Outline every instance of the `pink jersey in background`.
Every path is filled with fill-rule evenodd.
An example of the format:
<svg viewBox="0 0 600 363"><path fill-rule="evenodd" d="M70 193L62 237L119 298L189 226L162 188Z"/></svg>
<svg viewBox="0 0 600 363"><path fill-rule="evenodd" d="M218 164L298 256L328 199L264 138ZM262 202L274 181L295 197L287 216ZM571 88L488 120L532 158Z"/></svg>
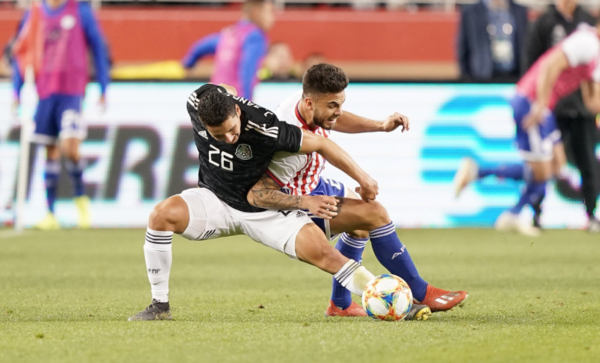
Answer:
<svg viewBox="0 0 600 363"><path fill-rule="evenodd" d="M600 83L600 61L600 39L598 39L596 28L586 25L581 25L577 30L563 41L543 54L526 73L517 84L517 92L526 97L533 103L537 97L537 82L543 62L547 59L552 51L558 47L562 48L569 60L570 68L562 72L558 78L552 91L548 109L553 110L559 100L578 89L583 81L593 80Z"/></svg>

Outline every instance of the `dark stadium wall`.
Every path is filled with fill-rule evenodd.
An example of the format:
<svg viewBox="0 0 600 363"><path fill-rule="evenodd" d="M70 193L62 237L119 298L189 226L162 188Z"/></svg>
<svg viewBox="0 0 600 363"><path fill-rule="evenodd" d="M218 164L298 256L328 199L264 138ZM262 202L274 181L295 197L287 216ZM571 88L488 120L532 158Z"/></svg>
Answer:
<svg viewBox="0 0 600 363"><path fill-rule="evenodd" d="M295 58L299 60L314 52L321 52L330 60L402 62L454 62L454 48L457 18L457 13L431 12L410 13L398 11L358 11L333 9L329 10L287 10L278 14L277 23L270 33L271 40L288 42L292 48ZM115 7L101 9L97 14L109 42L113 58L116 63L134 63L181 58L192 43L203 36L216 31L239 19L240 13L236 10L206 10L195 8L128 8ZM4 45L14 32L22 11L3 9L0 15L0 42Z"/></svg>

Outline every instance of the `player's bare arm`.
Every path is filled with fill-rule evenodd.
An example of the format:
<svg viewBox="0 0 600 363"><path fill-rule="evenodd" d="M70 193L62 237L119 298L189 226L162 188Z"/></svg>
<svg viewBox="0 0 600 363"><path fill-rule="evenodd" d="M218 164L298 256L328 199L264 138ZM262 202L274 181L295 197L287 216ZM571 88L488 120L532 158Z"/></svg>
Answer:
<svg viewBox="0 0 600 363"><path fill-rule="evenodd" d="M409 118L406 116L396 112L389 116L383 121L378 121L359 116L349 112L345 111L342 115L338 117L337 123L335 127L335 131L347 133L383 132L390 132L395 130L400 126L402 132L409 130Z"/></svg>
<svg viewBox="0 0 600 363"><path fill-rule="evenodd" d="M299 152L304 153L316 152L323 156L326 160L359 183L360 187L356 188L357 193L359 193L362 199L366 201L375 200L378 190L377 182L373 179L363 170L356 163L342 148L332 141L324 137L312 133L302 129L303 133L303 138L302 145Z"/></svg>
<svg viewBox="0 0 600 363"><path fill-rule="evenodd" d="M549 112L548 107L550 101L551 93L557 80L562 72L570 67L566 54L559 48L554 50L544 62L541 67L540 74L537 83L537 94L535 102L532 106L531 110L524 120L523 125L524 129L527 130L531 127L542 122L545 113Z"/></svg>
<svg viewBox="0 0 600 363"><path fill-rule="evenodd" d="M326 196L310 196L288 195L280 190L281 187L268 175L264 174L261 178L251 189L248 193L248 202L252 205L258 208L288 210L303 209L308 210L315 215L325 219L331 219L337 215L337 201L334 197Z"/></svg>
<svg viewBox="0 0 600 363"><path fill-rule="evenodd" d="M593 114L597 114L600 113L600 83L594 82L592 81L582 82L581 87L584 104L589 111Z"/></svg>

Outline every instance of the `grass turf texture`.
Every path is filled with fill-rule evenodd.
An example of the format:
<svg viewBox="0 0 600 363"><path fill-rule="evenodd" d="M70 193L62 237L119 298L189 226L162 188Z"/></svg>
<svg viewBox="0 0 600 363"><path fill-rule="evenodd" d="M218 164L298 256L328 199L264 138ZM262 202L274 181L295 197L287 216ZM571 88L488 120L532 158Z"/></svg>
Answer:
<svg viewBox="0 0 600 363"><path fill-rule="evenodd" d="M484 230L399 230L423 277L438 287L469 290L470 296L465 307L448 313L436 313L426 322L379 322L366 318L325 318L323 314L329 298L331 278L325 273L252 242L245 236L194 243L175 236L174 262L171 274L171 300L174 320L169 322L126 322L127 317L143 309L150 301L142 247L144 235L143 230L72 230L53 232L29 232L17 237L10 231L0 231L0 362L305 362L367 362L382 361L425 362L506 361L559 362L597 362L600 354L600 282L600 239L580 231L546 231L542 238L534 239ZM384 272L367 246L364 263L375 275Z"/></svg>

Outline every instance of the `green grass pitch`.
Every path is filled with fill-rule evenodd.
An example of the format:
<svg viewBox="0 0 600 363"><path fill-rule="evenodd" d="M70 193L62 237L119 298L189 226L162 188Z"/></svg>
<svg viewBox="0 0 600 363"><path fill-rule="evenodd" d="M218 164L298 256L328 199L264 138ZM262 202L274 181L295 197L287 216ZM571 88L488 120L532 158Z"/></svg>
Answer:
<svg viewBox="0 0 600 363"><path fill-rule="evenodd" d="M162 322L126 322L127 318L151 302L142 249L144 230L104 230L13 233L4 229L0 234L0 362L401 362L600 362L600 238L581 231L546 231L543 237L534 239L487 230L399 230L400 237L407 246L422 276L432 284L444 288L469 290L470 295L464 308L445 313L436 313L426 322L380 322L365 318L325 318L323 314L329 298L331 277L317 269L290 259L243 236L202 242L191 242L175 236L170 296L174 320ZM384 273L368 246L363 263L375 274Z"/></svg>

